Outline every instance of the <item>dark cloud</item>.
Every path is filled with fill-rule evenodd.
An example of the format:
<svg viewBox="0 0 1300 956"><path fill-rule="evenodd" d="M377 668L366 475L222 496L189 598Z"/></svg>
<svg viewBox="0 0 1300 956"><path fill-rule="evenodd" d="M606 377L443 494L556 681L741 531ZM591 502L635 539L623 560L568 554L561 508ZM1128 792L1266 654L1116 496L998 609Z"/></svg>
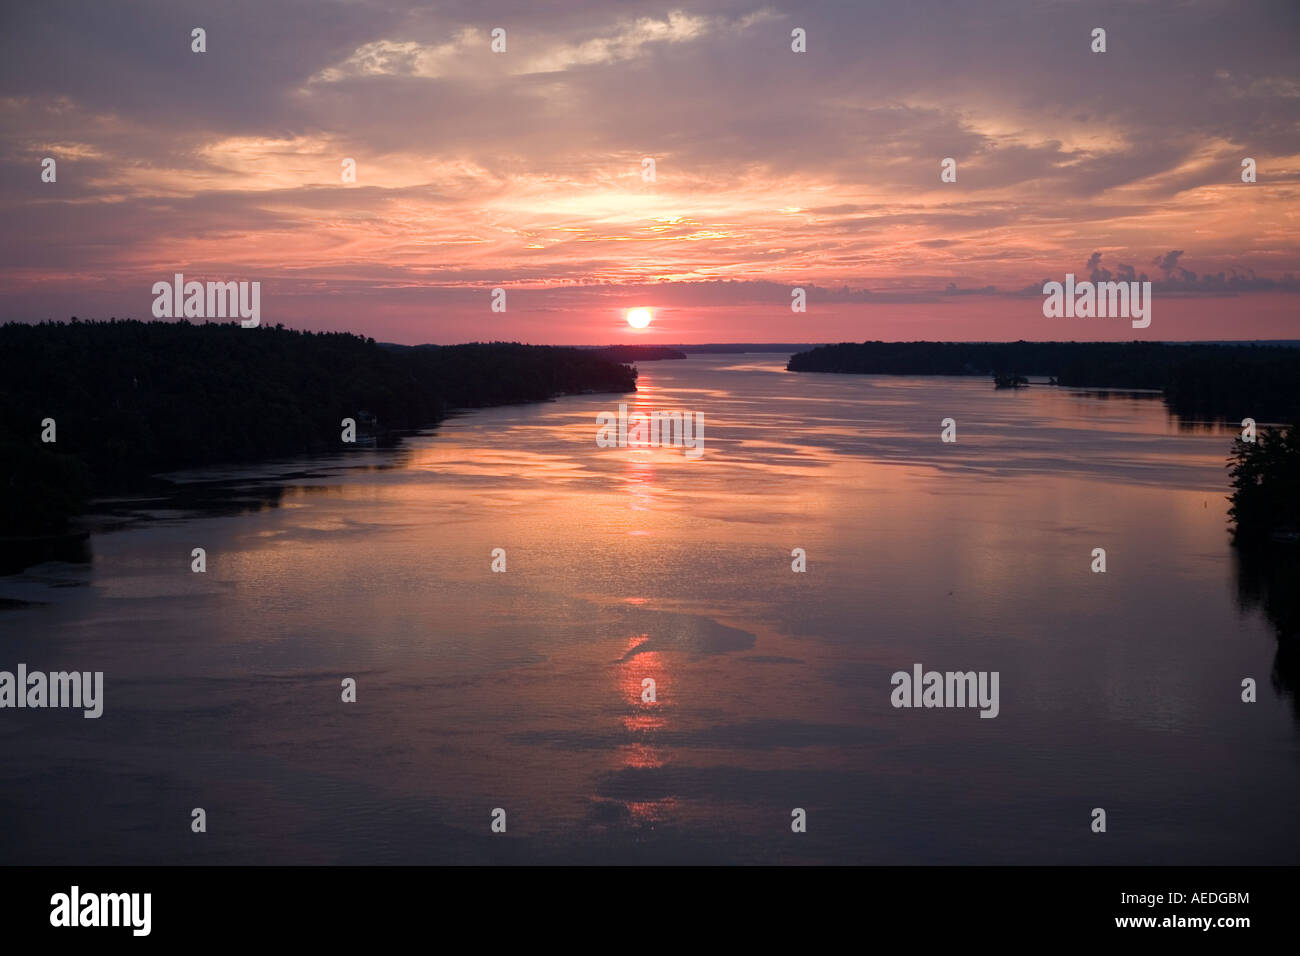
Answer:
<svg viewBox="0 0 1300 956"><path fill-rule="evenodd" d="M1161 270L1167 276L1174 270L1178 263L1178 259L1183 255L1183 250L1171 250L1163 256L1157 256L1151 263Z"/></svg>

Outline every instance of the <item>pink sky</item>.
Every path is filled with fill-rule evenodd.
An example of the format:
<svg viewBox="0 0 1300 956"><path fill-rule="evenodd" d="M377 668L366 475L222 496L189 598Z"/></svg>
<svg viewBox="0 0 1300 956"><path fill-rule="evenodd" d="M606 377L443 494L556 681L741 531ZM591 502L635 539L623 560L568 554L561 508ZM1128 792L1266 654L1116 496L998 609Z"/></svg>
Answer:
<svg viewBox="0 0 1300 956"><path fill-rule="evenodd" d="M262 282L262 322L350 331L403 343L509 339L542 343L1043 339L1300 339L1300 79L1295 5L1265 3L1245 17L1229 2L1103 6L1075 3L760 4L720 0L675 8L574 2L561 12L465 0L420 15L365 0L343 4L84 10L55 32L34 15L13 23L14 56L0 67L0 205L6 224L0 261L0 321L150 316L153 283L183 272L187 279ZM1118 319L1043 319L1041 285L1066 275L1147 277L1154 285L1153 323L1141 331ZM636 334L622 319L632 306L655 311L651 329ZM207 53L190 52L190 27L200 13L209 33ZM1108 25L1108 51L1089 50L1097 19ZM807 313L790 312L791 288L808 289ZM491 52L489 30L507 28L507 52ZM807 30L807 53L790 50L792 29ZM57 182L40 181L43 158L57 160ZM940 163L956 160L957 182L940 182ZM506 312L491 311L491 289L506 289ZM1241 161L1255 160L1257 182L1241 182ZM343 159L356 160L356 183L342 181ZM644 158L655 159L654 181L642 177Z"/></svg>

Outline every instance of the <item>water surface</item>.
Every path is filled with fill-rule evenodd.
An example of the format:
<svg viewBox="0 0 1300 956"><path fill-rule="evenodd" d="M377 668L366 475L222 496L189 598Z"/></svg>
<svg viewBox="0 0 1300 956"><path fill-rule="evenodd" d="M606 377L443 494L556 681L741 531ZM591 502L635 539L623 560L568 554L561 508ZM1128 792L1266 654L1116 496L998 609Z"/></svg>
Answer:
<svg viewBox="0 0 1300 956"><path fill-rule="evenodd" d="M115 525L91 536L89 564L49 562L0 580L0 599L33 602L0 610L0 668L104 670L107 703L99 721L64 711L0 711L0 861L13 863L732 862L985 863L1298 863L1300 750L1286 668L1274 677L1278 640L1262 610L1238 600L1239 574L1226 532L1228 431L1180 426L1158 399L1047 388L995 392L988 380L787 374L784 355L732 355L643 364L636 396L591 395L463 414L391 451L360 449L333 457L185 474L185 495L111 504ZM919 662L936 670L1000 671L1000 713L890 707L890 674ZM619 404L705 413L705 451L596 448L596 415ZM191 808L207 810L208 833L190 833ZM1258 703L1241 703L1242 678L1258 681ZM190 572L192 548L206 548L207 574ZM1108 811L1107 833L1090 832L1092 808ZM808 811L808 833L790 832L794 807ZM342 678L357 680L357 703L340 702ZM507 833L488 832L496 807L507 810ZM807 573L791 573L792 548L806 549ZM1091 573L1093 548L1106 549L1107 573ZM506 549L507 573L491 572L492 549ZM956 419L957 442L939 441L945 417ZM642 679L656 681L657 702L642 702Z"/></svg>

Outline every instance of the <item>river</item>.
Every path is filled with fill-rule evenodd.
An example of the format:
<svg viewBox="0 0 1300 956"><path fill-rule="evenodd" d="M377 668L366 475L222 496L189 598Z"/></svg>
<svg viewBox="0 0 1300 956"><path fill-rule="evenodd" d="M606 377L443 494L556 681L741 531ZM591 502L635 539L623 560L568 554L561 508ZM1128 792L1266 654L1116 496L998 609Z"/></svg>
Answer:
<svg viewBox="0 0 1300 956"><path fill-rule="evenodd" d="M104 503L84 563L48 562L0 579L0 669L104 671L104 716L93 720L71 710L0 710L0 862L41 864L623 862L1295 864L1300 861L1300 750L1294 694L1271 622L1241 592L1226 521L1228 429L1179 422L1158 398L1053 388L996 391L988 380L786 373L784 356L751 353L642 364L637 395L591 395L463 413L391 450L359 448L337 456L179 475L184 494ZM597 413L635 407L703 413L704 453L694 458L678 448L597 448ZM985 720L977 708L894 708L890 675L914 668L999 673L998 716ZM1242 702L1242 679L1257 682L1257 702ZM954 419L956 442L940 441L942 419ZM206 550L206 572L192 572L193 548ZM344 678L356 681L356 702L341 700ZM206 832L192 832L193 809L205 810ZM1106 810L1106 832L1093 832L1094 808ZM804 549L806 572L792 571L793 549ZM795 809L804 810L807 832L792 832Z"/></svg>

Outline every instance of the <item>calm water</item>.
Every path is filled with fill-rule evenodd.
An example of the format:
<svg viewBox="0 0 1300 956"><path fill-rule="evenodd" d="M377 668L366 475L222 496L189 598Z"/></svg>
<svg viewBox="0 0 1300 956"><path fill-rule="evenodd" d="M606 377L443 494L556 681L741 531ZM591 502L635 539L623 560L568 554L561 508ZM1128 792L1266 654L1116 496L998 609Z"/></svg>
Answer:
<svg viewBox="0 0 1300 956"><path fill-rule="evenodd" d="M0 668L104 670L106 711L97 722L72 711L0 711L0 863L271 863L661 861L932 863L1300 863L1300 739L1286 675L1275 684L1276 634L1260 609L1242 604L1225 522L1227 431L1180 429L1160 401L1047 388L996 392L986 380L792 375L783 356L743 355L643 364L637 396L586 396L465 414L393 451L371 450L234 472L187 474L192 493L170 501L114 502L115 526L91 537L91 564L47 563L0 580L0 598L36 603L0 611ZM595 415L622 402L705 413L705 451L596 448ZM976 709L893 709L889 676L918 662L928 669L1000 671L1000 717L981 720ZM1092 807L1108 810L1108 833L1090 832ZM357 679L358 702L340 703L341 678ZM1240 702L1242 677L1257 679L1259 702ZM808 833L790 833L793 807L808 810ZM190 833L192 807L207 810L208 833ZM192 548L207 549L208 573L190 573ZM942 418L956 418L958 442L939 442ZM495 807L507 810L507 834L488 832ZM508 572L491 573L491 549L506 549ZM807 549L808 573L791 573L794 547ZM1095 547L1107 549L1107 574L1089 571ZM657 703L641 703L644 677L657 681Z"/></svg>

